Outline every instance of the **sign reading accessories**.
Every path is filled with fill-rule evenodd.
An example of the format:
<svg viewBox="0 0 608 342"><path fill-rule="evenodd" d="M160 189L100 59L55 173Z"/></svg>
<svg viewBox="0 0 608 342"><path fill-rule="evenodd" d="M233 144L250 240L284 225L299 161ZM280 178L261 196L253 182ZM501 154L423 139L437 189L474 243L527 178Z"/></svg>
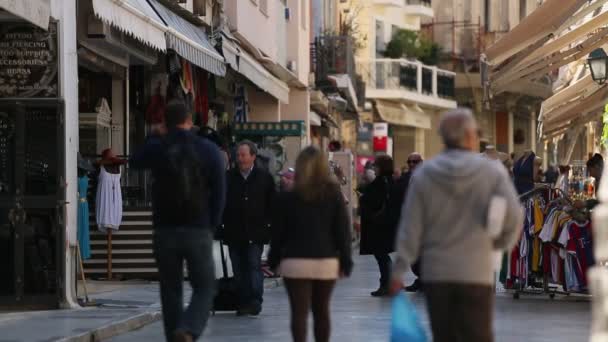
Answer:
<svg viewBox="0 0 608 342"><path fill-rule="evenodd" d="M50 23L48 32L27 24L5 24L0 27L0 97L21 98L35 97L40 98L58 98L58 66L57 39L57 23Z"/></svg>

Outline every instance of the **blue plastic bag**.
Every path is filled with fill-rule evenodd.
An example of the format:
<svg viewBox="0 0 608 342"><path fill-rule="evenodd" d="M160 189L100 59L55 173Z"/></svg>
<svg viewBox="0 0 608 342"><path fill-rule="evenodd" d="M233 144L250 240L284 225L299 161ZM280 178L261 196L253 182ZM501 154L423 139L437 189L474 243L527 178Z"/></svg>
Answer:
<svg viewBox="0 0 608 342"><path fill-rule="evenodd" d="M426 332L422 326L415 306L411 303L406 294L402 293L393 299L392 309L391 337L390 342L426 342L427 340Z"/></svg>

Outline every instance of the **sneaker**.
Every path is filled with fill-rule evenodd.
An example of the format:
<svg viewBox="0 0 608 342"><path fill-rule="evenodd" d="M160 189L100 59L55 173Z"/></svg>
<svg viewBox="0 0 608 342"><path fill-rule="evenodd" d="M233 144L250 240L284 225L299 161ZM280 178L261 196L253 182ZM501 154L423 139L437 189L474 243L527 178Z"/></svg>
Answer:
<svg viewBox="0 0 608 342"><path fill-rule="evenodd" d="M250 305L238 309L236 314L240 317L245 316L258 316L261 312L263 307L259 306Z"/></svg>
<svg viewBox="0 0 608 342"><path fill-rule="evenodd" d="M178 331L179 332L175 332L173 338L173 342L192 342L194 341L193 337L189 333Z"/></svg>
<svg viewBox="0 0 608 342"><path fill-rule="evenodd" d="M375 291L370 293L372 297L382 297L387 296L389 295L389 291L388 289L384 287L380 287L379 289Z"/></svg>

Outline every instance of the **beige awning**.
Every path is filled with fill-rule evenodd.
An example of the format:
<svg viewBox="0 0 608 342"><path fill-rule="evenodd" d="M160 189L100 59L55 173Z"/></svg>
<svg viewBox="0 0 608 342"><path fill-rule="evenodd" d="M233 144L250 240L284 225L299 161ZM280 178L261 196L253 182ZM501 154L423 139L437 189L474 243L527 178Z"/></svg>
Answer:
<svg viewBox="0 0 608 342"><path fill-rule="evenodd" d="M408 106L402 103L379 100L376 102L376 106L379 116L388 123L396 125L414 127L424 129L431 129L431 120L427 113L426 113L417 105L412 105Z"/></svg>
<svg viewBox="0 0 608 342"><path fill-rule="evenodd" d="M548 114L543 122L543 134L548 134L561 128L566 128L570 125L572 121L585 117L589 114L592 114L604 107L606 99L608 96L608 86L603 86L594 93L586 97L574 105L568 108L568 110L553 114Z"/></svg>
<svg viewBox="0 0 608 342"><path fill-rule="evenodd" d="M553 34L589 0L547 0L537 9L524 19L514 28L496 43L488 48L485 53L488 63L495 66L505 61L527 47Z"/></svg>
<svg viewBox="0 0 608 342"><path fill-rule="evenodd" d="M576 104L595 92L599 87L599 85L593 81L591 76L587 75L573 84L556 93L542 103L541 111L542 113L541 120L548 120L564 107L572 104Z"/></svg>
<svg viewBox="0 0 608 342"><path fill-rule="evenodd" d="M0 0L0 8L33 24L45 30L48 30L50 17L50 0Z"/></svg>

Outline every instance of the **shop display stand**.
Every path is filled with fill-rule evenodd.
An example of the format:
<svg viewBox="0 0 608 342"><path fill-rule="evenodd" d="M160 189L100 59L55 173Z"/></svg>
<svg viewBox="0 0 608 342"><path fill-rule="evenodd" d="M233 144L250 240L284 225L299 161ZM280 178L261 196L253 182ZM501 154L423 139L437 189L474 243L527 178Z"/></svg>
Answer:
<svg viewBox="0 0 608 342"><path fill-rule="evenodd" d="M515 282L513 296L514 299L519 299L522 294L529 295L548 295L550 299L554 299L557 294L561 295L570 296L571 292L558 290L559 286L557 285L551 285L549 281L549 275L545 272L542 277L542 284L533 282L526 287L524 283L519 279ZM560 189L552 187L548 185L541 185L534 189L521 195L520 198L523 201L532 197L540 193L548 193L548 197L549 201L553 201L555 192L559 193L562 199L569 201L567 195ZM536 280L539 277L532 277Z"/></svg>

